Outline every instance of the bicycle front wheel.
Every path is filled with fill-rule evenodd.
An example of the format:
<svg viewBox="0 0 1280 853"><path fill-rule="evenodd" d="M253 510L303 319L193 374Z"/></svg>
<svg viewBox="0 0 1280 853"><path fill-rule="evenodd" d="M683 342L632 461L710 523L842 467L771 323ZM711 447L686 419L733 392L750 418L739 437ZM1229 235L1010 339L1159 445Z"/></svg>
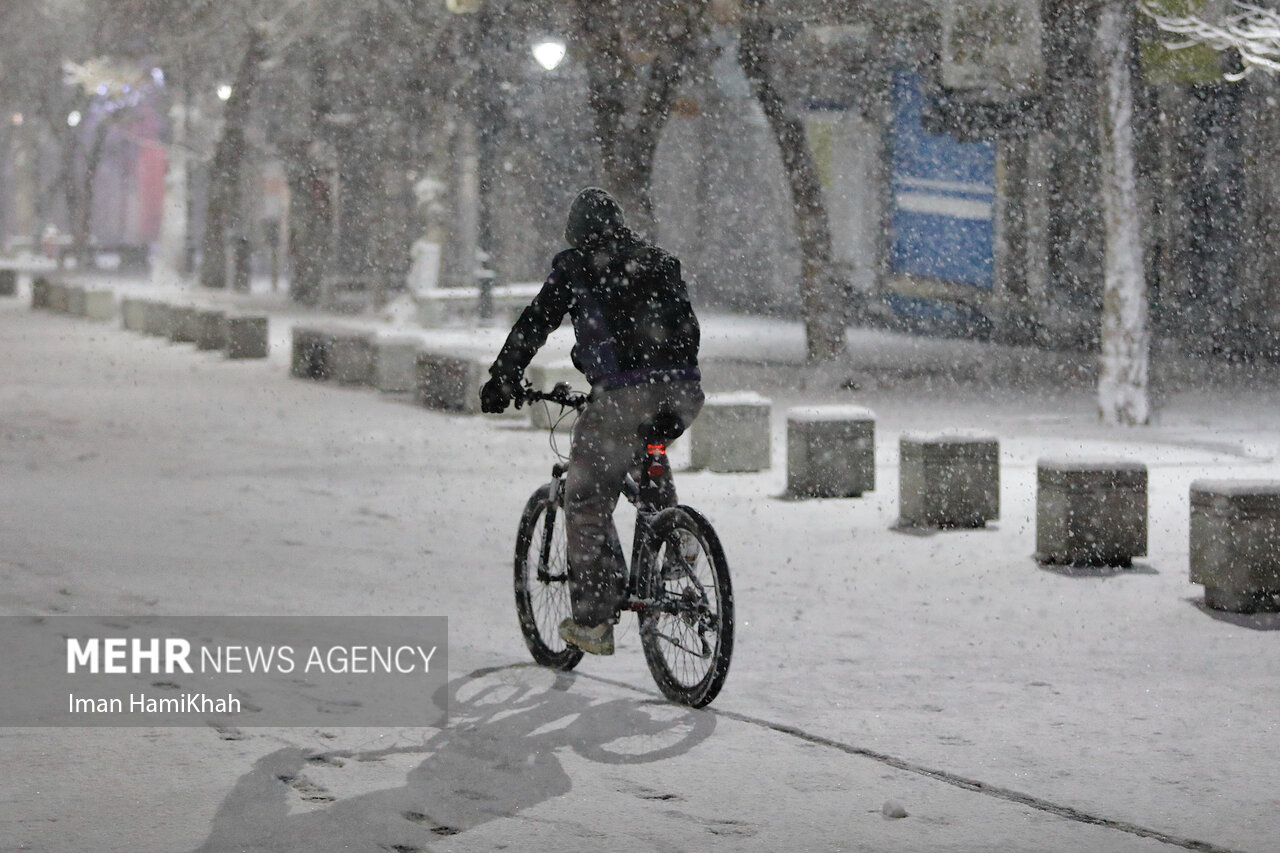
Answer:
<svg viewBox="0 0 1280 853"><path fill-rule="evenodd" d="M668 699L697 708L709 704L720 691L727 676L733 645L734 621L733 596L727 562L717 535L707 519L688 507L678 506L663 511L653 520L650 544L646 550L644 571L651 603L640 615L640 630L645 659L658 687Z"/></svg>
<svg viewBox="0 0 1280 853"><path fill-rule="evenodd" d="M559 636L558 625L572 614L568 577L567 542L563 509L556 497L558 481L541 486L530 498L522 514L517 539L514 565L515 603L522 633L534 660L542 665L565 671L573 669L583 657L582 651L565 643Z"/></svg>

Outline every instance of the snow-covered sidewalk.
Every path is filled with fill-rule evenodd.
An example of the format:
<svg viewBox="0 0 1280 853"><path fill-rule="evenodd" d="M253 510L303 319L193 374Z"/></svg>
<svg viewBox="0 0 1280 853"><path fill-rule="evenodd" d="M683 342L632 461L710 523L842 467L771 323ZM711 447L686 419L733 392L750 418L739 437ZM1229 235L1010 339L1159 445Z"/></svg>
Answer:
<svg viewBox="0 0 1280 853"><path fill-rule="evenodd" d="M0 750L11 772L0 785L2 846L33 850L648 849L1046 850L1273 849L1280 832L1280 617L1206 613L1187 574L1188 484L1198 477L1280 478L1280 397L1272 368L1217 366L1179 358L1162 380L1160 422L1146 429L1110 430L1095 423L1087 357L853 330L848 362L820 378L801 368L799 324L705 316L707 385L713 390L755 390L774 399L774 468L759 474L680 473L681 498L709 513L725 541L734 574L739 634L730 680L711 711L688 712L657 703L633 627L625 627L615 659L583 661L580 676L556 679L526 661L509 599L511 541L521 505L551 465L545 435L508 421L428 412L398 397L289 379L287 344L262 363L241 362L8 302L0 304L0 572L6 619L70 610L109 613L405 613L449 615L455 722L446 730L4 730ZM1150 554L1129 571L1095 574L1046 571L1033 562L1036 458L1080 453L1136 458L1150 467ZM897 439L905 430L976 426L1001 437L1001 519L987 529L911 536L889 530L897 516ZM877 490L858 500L783 501L785 409L808 402L855 402L877 411ZM305 316L270 294L218 295L272 312L274 339ZM435 331L496 349L505 329ZM887 799L900 800L910 817L891 821L879 811Z"/></svg>

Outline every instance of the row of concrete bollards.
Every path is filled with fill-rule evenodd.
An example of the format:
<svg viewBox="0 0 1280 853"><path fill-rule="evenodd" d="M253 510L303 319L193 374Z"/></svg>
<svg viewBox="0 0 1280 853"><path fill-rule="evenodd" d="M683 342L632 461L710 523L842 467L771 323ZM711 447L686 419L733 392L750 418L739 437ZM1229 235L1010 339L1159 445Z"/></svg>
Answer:
<svg viewBox="0 0 1280 853"><path fill-rule="evenodd" d="M1128 567L1148 549L1148 471L1143 463L1112 459L1041 459L1037 461L1036 558L1041 564L1074 567ZM1280 481L1201 480L1190 488L1190 573L1192 582L1204 585L1206 606L1238 612L1272 608L1280 591ZM895 528L908 530L982 527L999 518L1000 466L998 438L980 432L904 433L899 442L899 517ZM787 494L793 497L853 497L875 488L875 416L869 410L848 406L791 408L787 414ZM690 431L692 465L714 471L758 471L770 467L771 402L757 394L710 395L700 418Z"/></svg>
<svg viewBox="0 0 1280 853"><path fill-rule="evenodd" d="M1127 567L1148 552L1148 468L1139 462L1110 459L1042 459L1037 462L1036 558L1041 564L1076 567ZM1265 607L1280 590L1280 482L1197 481L1191 488L1191 580L1204 585L1206 604L1219 609L1245 611ZM486 360L425 349L415 338L380 338L369 332L317 327L294 329L292 371L295 376L373 386L385 391L412 392L423 406L455 412L477 412L479 386L486 378ZM983 433L906 433L899 440L899 518L894 527L906 530L982 527L1000 517L1000 455L998 438ZM875 414L856 406L809 406L787 411L787 495L796 498L855 497L875 489ZM722 473L762 471L771 467L772 401L753 392L709 395L702 413L688 433L691 468ZM558 382L581 383L581 376L567 362L532 366L528 374L535 387L548 388ZM551 416L544 407L533 406L528 415L535 426L547 427Z"/></svg>
<svg viewBox="0 0 1280 853"><path fill-rule="evenodd" d="M175 343L191 343L201 350L221 350L230 359L251 359L266 358L269 353L269 322L267 316L257 315L231 314L221 309L149 299L127 297L121 300L122 325L126 329L165 338Z"/></svg>
<svg viewBox="0 0 1280 853"><path fill-rule="evenodd" d="M123 328L179 342L194 343L198 349L223 351L229 359L266 358L269 352L269 324L267 316L230 313L219 309L152 299L123 297L118 306ZM38 276L33 280L31 290L31 307L67 314L101 322L111 321L118 315L115 293L109 289L86 287Z"/></svg>
<svg viewBox="0 0 1280 853"><path fill-rule="evenodd" d="M1110 459L1042 459L1037 462L1036 558L1041 564L1077 567L1127 567L1148 551L1148 468L1139 462ZM1280 592L1280 482L1197 481L1191 488L1191 580L1204 585L1207 605L1241 612L1264 607ZM294 376L376 387L387 392L414 392L419 403L430 408L473 413L478 409L478 389L487 376L485 359L424 349L420 341L409 338L380 338L369 332L320 327L296 327L293 334L292 372ZM1000 455L998 438L980 433L906 433L899 441L899 530L978 528L1000 517ZM797 498L854 497L875 489L875 414L856 406L810 406L787 411L787 495ZM772 401L752 392L711 395L688 435L691 468L722 473L762 471L771 467ZM529 377L537 388L582 379L569 363L531 366ZM544 407L533 406L528 415L535 426L547 427L551 416Z"/></svg>
<svg viewBox="0 0 1280 853"><path fill-rule="evenodd" d="M32 308L42 308L57 312L101 322L112 320L115 315L115 297L112 291L67 284L38 277L32 282L31 301Z"/></svg>
<svg viewBox="0 0 1280 853"><path fill-rule="evenodd" d="M370 386L387 393L413 393L421 404L429 408L464 413L478 412L478 389L487 376L483 359L427 349L419 339L403 336L383 337L369 331L329 326L304 326L295 326L292 333L291 374L295 377L331 381L346 385Z"/></svg>

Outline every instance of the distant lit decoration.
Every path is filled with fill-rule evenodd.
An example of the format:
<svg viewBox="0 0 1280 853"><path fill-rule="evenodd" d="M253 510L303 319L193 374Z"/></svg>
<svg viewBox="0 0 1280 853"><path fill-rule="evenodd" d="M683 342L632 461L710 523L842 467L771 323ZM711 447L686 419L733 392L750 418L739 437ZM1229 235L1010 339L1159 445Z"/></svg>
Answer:
<svg viewBox="0 0 1280 853"><path fill-rule="evenodd" d="M71 111L67 117L67 124L71 127L76 127L81 123L82 117L81 113L78 111Z"/></svg>
<svg viewBox="0 0 1280 853"><path fill-rule="evenodd" d="M78 87L87 94L91 93L104 98L118 98L136 88L149 78L149 73L145 74L128 62L107 57L97 57L82 63L67 61L62 64L64 81L67 85Z"/></svg>
<svg viewBox="0 0 1280 853"><path fill-rule="evenodd" d="M223 83L217 87L216 94L219 100L224 101L229 100L233 92L233 88L231 85Z"/></svg>
<svg viewBox="0 0 1280 853"><path fill-rule="evenodd" d="M541 67L548 71L555 69L563 60L566 56L567 48L564 42L558 39L545 39L533 45L532 52L535 59Z"/></svg>
<svg viewBox="0 0 1280 853"><path fill-rule="evenodd" d="M12 114L11 119L11 124L15 126L22 126L24 122L24 117L21 112L17 112Z"/></svg>
<svg viewBox="0 0 1280 853"><path fill-rule="evenodd" d="M150 68L146 69L137 68L131 62L110 57L97 57L81 63L66 61L62 65L64 83L79 90L93 102L96 109L99 105L110 112L120 109L136 106L159 86L163 76L159 69ZM77 111L76 124L82 118Z"/></svg>

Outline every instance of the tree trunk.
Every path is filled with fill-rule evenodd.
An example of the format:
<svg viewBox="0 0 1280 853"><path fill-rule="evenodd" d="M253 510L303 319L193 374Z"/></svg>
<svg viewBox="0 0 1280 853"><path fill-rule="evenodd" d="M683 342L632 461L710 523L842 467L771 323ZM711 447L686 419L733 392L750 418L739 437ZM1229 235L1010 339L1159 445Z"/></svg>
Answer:
<svg viewBox="0 0 1280 853"><path fill-rule="evenodd" d="M1133 96L1130 60L1131 8L1118 0L1110 0L1100 8L1097 41L1100 68L1102 147L1102 190L1105 221L1105 261L1098 402L1101 420L1111 424L1141 425L1149 422L1148 377L1149 330L1137 191L1133 131Z"/></svg>
<svg viewBox="0 0 1280 853"><path fill-rule="evenodd" d="M176 97L169 109L170 141L167 151L167 165L164 180L158 255L154 270L156 277L181 278L186 271L186 246L188 223L187 211L188 201L187 185L188 179L188 121L187 108L180 98Z"/></svg>
<svg viewBox="0 0 1280 853"><path fill-rule="evenodd" d="M329 184L323 169L304 153L298 157L291 158L287 166L287 178L290 196L288 249L291 265L289 287L291 300L314 306L321 298L323 274L327 264L331 233L331 205Z"/></svg>
<svg viewBox="0 0 1280 853"><path fill-rule="evenodd" d="M845 299L834 270L831 235L820 180L808 146L807 133L803 121L791 113L775 86L770 55L774 27L761 14L762 0L747 0L743 5L739 61L751 84L777 142L791 193L796 231L801 253L801 293L805 320L807 356L810 363L819 363L837 358L845 352Z"/></svg>
<svg viewBox="0 0 1280 853"><path fill-rule="evenodd" d="M83 173L78 173L79 135L71 136L69 153L64 148L64 167L67 171L67 201L72 240L71 253L81 269L93 266L93 258L90 250L94 193L96 179L107 137L111 129L125 111L121 110L103 117L94 128L91 145L85 155Z"/></svg>
<svg viewBox="0 0 1280 853"><path fill-rule="evenodd" d="M635 83L639 88L638 107L629 112L627 78L630 72L620 14L589 0L578 0L581 37L585 43L588 74L588 100L594 116L605 188L616 197L624 212L628 226L642 235L652 236L656 228L650 189L654 159L661 133L670 114L670 107L685 70L696 49L698 31L706 11L707 0L692 2L681 25L669 30L664 51L656 51L649 62L647 77Z"/></svg>
<svg viewBox="0 0 1280 853"><path fill-rule="evenodd" d="M257 30L250 30L248 43L225 109L223 132L218 142L210 169L208 195L199 279L201 285L211 288L226 288L226 255L229 237L245 230L241 215L241 170L247 148L245 130L249 115L251 96L258 79L258 67L264 55L263 41Z"/></svg>
<svg viewBox="0 0 1280 853"><path fill-rule="evenodd" d="M83 187L79 173L80 137L78 128L70 131L64 131L60 156L61 161L58 175L53 184L61 184L69 227L72 231L72 248L77 263L82 261L81 255L82 247L78 245L75 234L81 220L80 211L83 203L82 194ZM59 249L59 267L63 257Z"/></svg>
<svg viewBox="0 0 1280 853"><path fill-rule="evenodd" d="M92 143L86 157L84 173L81 179L80 207L73 222L73 239L74 251L80 265L83 269L92 266L92 256L89 250L92 228L92 216L96 177L106 140L113 123L111 119L104 117L95 128Z"/></svg>
<svg viewBox="0 0 1280 853"><path fill-rule="evenodd" d="M289 191L288 234L287 247L290 263L289 291L291 300L308 305L316 305L322 297L323 276L328 265L332 230L332 204L330 183L325 165L321 160L321 118L328 113L330 92L326 54L318 39L308 39L300 52L294 52L291 61L305 63L304 83L296 93L297 100L308 104L301 126L280 146L285 155L286 179Z"/></svg>

